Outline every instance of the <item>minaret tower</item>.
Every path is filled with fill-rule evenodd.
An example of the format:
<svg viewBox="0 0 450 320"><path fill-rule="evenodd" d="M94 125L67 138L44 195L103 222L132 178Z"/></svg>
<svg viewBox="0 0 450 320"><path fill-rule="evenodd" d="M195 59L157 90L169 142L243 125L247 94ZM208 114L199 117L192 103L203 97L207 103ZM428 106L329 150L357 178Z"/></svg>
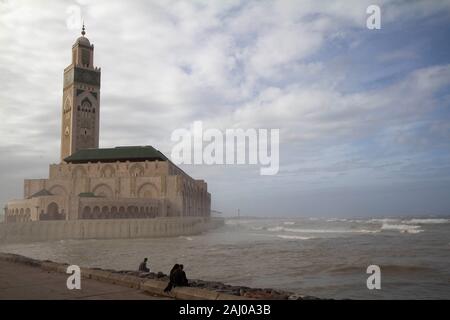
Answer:
<svg viewBox="0 0 450 320"><path fill-rule="evenodd" d="M101 72L100 68L94 67L93 57L94 47L85 36L85 27L83 23L81 35L72 47L72 62L64 71L64 78L62 110L61 151L61 161L75 152L81 149L94 148L98 148L99 144L99 126L100 104L100 78Z"/></svg>

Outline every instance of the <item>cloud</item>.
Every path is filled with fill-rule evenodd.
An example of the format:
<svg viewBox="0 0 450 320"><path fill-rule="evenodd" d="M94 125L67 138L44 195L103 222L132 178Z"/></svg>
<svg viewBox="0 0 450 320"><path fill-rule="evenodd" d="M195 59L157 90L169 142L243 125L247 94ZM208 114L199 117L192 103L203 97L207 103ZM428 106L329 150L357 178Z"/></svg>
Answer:
<svg viewBox="0 0 450 320"><path fill-rule="evenodd" d="M250 203L262 202L256 211L271 213L271 204L285 196L269 190L279 189L292 198L326 187L367 188L385 183L386 179L398 183L447 180L449 171L441 162L450 154L449 139L450 71L449 62L432 64L420 46L430 44L421 39L405 43L407 36L415 30L402 30L401 25L419 26L425 21L445 21L431 18L450 15L449 1L416 2L381 1L383 29L376 33L365 29L366 9L372 1L136 1L130 4L119 1L18 1L0 1L0 119L0 145L8 157L1 165L0 202L10 198L13 190L21 190L22 178L47 174L46 163L58 162L63 69L70 63L70 49L79 32L68 27L72 6L79 6L87 27L87 36L95 46L95 64L102 68L101 109L101 146L151 144L169 155L171 148L170 134L175 129L189 126L195 120L202 120L206 127L227 128L281 128L281 169L278 177L260 178L257 167L184 167L190 174L208 181L213 194L213 205L222 210L234 211L233 202L251 209ZM289 202L285 212L295 212L300 205ZM436 30L448 28L448 23L435 25ZM404 44L393 44L392 39L404 40ZM421 168L424 174L414 174Z"/></svg>

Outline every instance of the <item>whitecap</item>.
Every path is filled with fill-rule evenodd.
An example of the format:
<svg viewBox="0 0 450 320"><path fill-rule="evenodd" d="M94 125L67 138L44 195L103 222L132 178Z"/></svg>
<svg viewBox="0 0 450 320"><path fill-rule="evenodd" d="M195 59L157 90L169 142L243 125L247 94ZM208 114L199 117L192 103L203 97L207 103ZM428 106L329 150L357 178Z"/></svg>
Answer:
<svg viewBox="0 0 450 320"><path fill-rule="evenodd" d="M368 223L381 223L385 224L383 223L395 222L399 222L400 220L401 219L387 218L375 218L377 219L372 219L365 221Z"/></svg>
<svg viewBox="0 0 450 320"><path fill-rule="evenodd" d="M442 224L449 223L450 221L450 219L433 219L429 218L431 219L416 219L406 220L402 221L402 223L411 224Z"/></svg>
<svg viewBox="0 0 450 320"><path fill-rule="evenodd" d="M419 229L421 227L416 225L402 224L390 224L384 223L381 228L381 230L397 230L402 233L416 233L423 232L423 230Z"/></svg>
<svg viewBox="0 0 450 320"><path fill-rule="evenodd" d="M292 236L294 235L277 235L278 238L286 239L291 240L308 240L313 238L311 237L294 236Z"/></svg>
<svg viewBox="0 0 450 320"><path fill-rule="evenodd" d="M291 221L287 221L282 223L285 225L293 225L296 223Z"/></svg>
<svg viewBox="0 0 450 320"><path fill-rule="evenodd" d="M267 231L274 232L280 231L284 231L284 228L280 226L275 227L269 228L268 227Z"/></svg>
<svg viewBox="0 0 450 320"><path fill-rule="evenodd" d="M376 233L380 231L378 230L356 229L357 230L339 229L306 229L290 228L280 227L277 227L273 228L269 228L268 231L276 232L278 231L282 231L296 233Z"/></svg>
<svg viewBox="0 0 450 320"><path fill-rule="evenodd" d="M402 230L399 232L404 233L415 234L423 232L425 230L419 229L404 229L406 230Z"/></svg>

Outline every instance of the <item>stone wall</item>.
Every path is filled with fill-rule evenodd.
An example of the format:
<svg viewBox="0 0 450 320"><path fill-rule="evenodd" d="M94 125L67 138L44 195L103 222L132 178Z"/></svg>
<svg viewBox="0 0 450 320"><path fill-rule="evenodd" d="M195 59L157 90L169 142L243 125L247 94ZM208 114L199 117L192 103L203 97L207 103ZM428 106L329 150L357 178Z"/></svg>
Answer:
<svg viewBox="0 0 450 320"><path fill-rule="evenodd" d="M33 221L17 223L0 223L0 242L5 243L28 242L47 241L69 239L101 239L134 238L169 237L174 236L198 234L223 224L223 220L218 218L185 217L183 218L164 218L142 219L123 219L97 220Z"/></svg>

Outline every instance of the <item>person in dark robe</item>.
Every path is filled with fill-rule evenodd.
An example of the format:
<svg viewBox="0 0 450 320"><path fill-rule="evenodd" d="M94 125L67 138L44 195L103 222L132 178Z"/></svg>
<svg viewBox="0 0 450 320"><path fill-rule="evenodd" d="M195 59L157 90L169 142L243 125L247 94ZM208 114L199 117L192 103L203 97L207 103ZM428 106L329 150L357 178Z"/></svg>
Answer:
<svg viewBox="0 0 450 320"><path fill-rule="evenodd" d="M147 260L149 259L145 258L144 257L144 261L139 265L138 271L143 272L150 272L150 270L147 266Z"/></svg>
<svg viewBox="0 0 450 320"><path fill-rule="evenodd" d="M187 286L189 285L188 282L185 271L184 272L184 267L181 263L179 267L179 271L177 274L176 284L179 286Z"/></svg>
<svg viewBox="0 0 450 320"><path fill-rule="evenodd" d="M165 294L166 293L170 292L173 287L175 287L176 280L175 279L175 274L179 269L179 264L175 264L171 270L169 276L169 282L167 286L164 290Z"/></svg>

